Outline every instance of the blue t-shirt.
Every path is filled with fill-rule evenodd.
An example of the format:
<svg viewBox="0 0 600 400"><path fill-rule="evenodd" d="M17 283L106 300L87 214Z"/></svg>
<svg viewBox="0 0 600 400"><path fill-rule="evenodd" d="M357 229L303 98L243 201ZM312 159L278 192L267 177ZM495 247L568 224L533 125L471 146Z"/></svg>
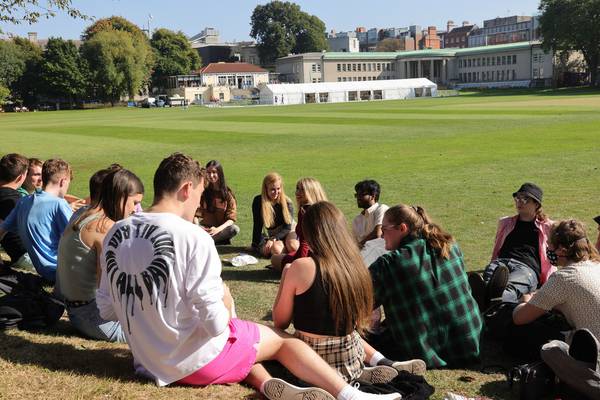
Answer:
<svg viewBox="0 0 600 400"><path fill-rule="evenodd" d="M56 273L58 245L61 236L72 214L72 210L65 200L56 196L40 191L21 199L16 206L1 225L3 230L18 233L38 273L47 280L54 282Z"/></svg>

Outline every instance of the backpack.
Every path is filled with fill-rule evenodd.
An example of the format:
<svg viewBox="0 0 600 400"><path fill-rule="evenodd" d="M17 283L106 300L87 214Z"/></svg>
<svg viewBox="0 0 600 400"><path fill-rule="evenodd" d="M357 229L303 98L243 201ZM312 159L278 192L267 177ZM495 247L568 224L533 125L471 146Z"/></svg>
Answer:
<svg viewBox="0 0 600 400"><path fill-rule="evenodd" d="M13 274L0 277L0 291L6 294L0 298L0 329L4 329L17 328L25 330L31 330L45 328L53 325L60 319L64 312L65 308L63 303L48 293L44 288L44 279L35 275L18 272Z"/></svg>

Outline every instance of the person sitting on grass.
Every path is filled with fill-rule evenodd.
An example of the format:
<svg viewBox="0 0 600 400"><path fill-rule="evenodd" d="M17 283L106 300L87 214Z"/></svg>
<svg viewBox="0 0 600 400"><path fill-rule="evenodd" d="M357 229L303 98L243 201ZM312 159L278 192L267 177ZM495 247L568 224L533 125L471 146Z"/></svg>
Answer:
<svg viewBox="0 0 600 400"><path fill-rule="evenodd" d="M365 362L369 362L375 352L360 336L370 325L373 300L373 289L368 270L348 229L343 213L330 202L319 202L310 206L303 217L302 231L311 251L310 256L297 259L284 267L278 293L272 310L273 322L277 328L287 329L293 321L296 336L308 344L348 382L357 381L372 383L386 383L398 375L398 371L390 366L383 365L365 368ZM414 360L409 365L418 364L420 374L426 370L422 360ZM369 347L370 358L366 357L365 347Z"/></svg>
<svg viewBox="0 0 600 400"><path fill-rule="evenodd" d="M533 291L546 282L551 273L555 270L550 263L546 255L546 247L547 237L553 222L544 213L542 209L542 200L543 192L540 187L532 183L525 183L513 194L517 215L500 219L498 226L491 262L486 267L482 277L476 273L469 274L469 283L482 312L488 308L491 303L498 302L504 302L517 303L520 297Z"/></svg>
<svg viewBox="0 0 600 400"><path fill-rule="evenodd" d="M26 178L28 167L28 159L21 155L13 153L3 156L0 160L0 219L4 221L22 197L17 190L22 184ZM25 248L18 234L17 233L7 232L0 244L11 260L2 266L2 271L6 273L10 272L10 266L22 264L31 264Z"/></svg>
<svg viewBox="0 0 600 400"><path fill-rule="evenodd" d="M101 279L96 298L100 314L103 318L120 322L135 360L162 386L174 383L198 386L234 383L244 381L258 389L270 400L298 398L332 400L387 399L400 398L398 394L382 397L366 394L347 384L306 344L283 331L236 318L232 296L220 277L221 265L214 242L207 232L192 222L204 188L204 173L197 161L179 152L161 161L154 175L154 202L148 210L115 223L105 238L101 258ZM260 362L265 360L277 360L302 380L318 387L299 388L277 378L272 378Z"/></svg>
<svg viewBox="0 0 600 400"><path fill-rule="evenodd" d="M419 206L397 205L387 210L384 216L382 227L387 253L378 258L369 268L373 282L375 306L383 305L385 313L387 330L380 335L369 335L367 341L393 359L423 359L429 367L461 367L477 361L479 356L479 344L482 322L477 305L469 290L462 252L451 235L432 222L423 208Z"/></svg>
<svg viewBox="0 0 600 400"><path fill-rule="evenodd" d="M541 357L555 372L559 379L578 391L594 399L600 398L600 362L598 340L600 335L600 257L592 242L587 238L585 226L580 222L572 219L562 221L554 225L548 237L548 260L559 268L540 289L532 294L524 294L522 303L513 310L514 324L527 326L552 311L559 311L576 331L564 340L555 340L541 347Z"/></svg>
<svg viewBox="0 0 600 400"><path fill-rule="evenodd" d="M297 182L295 192L296 202L298 209L298 213L297 222L295 230L296 238L300 245L296 251L286 254L273 255L271 258L271 263L273 267L280 270L285 265L294 261L295 259L308 256L310 250L308 245L303 236L302 227L302 218L308 207L312 204L322 201L327 201L327 197L319 181L313 178L302 178Z"/></svg>
<svg viewBox="0 0 600 400"><path fill-rule="evenodd" d="M63 198L69 187L72 177L72 170L68 163L60 159L51 159L43 163L42 171L43 191L35 191L32 195L22 198L0 226L0 240L8 232L18 233L26 249L37 272L45 279L53 284L56 276L58 245L61 236L67 225L73 210Z"/></svg>
<svg viewBox="0 0 600 400"><path fill-rule="evenodd" d="M365 180L355 184L355 197L357 202L357 206L363 210L359 215L354 218L352 225L353 233L360 248L363 248L366 242L374 239L381 238L383 234L381 228L384 213L388 209L387 205L378 203L381 189L379 184L374 180Z"/></svg>
<svg viewBox="0 0 600 400"><path fill-rule="evenodd" d="M104 169L94 174L90 180L90 190L95 201L76 218L70 222L59 242L58 257L57 279L61 294L64 298L67 312L72 325L85 336L94 339L115 342L125 342L125 336L118 322L104 320L100 317L95 299L95 293L98 286L100 275L99 255L101 251L105 235L115 222L125 218L132 214L143 198L144 188L142 183L136 175L125 169ZM99 196L94 193L94 185L104 176Z"/></svg>
<svg viewBox="0 0 600 400"><path fill-rule="evenodd" d="M42 171L43 161L37 158L28 158L28 166L26 178L22 184L17 190L22 197L24 197L34 193L36 191L42 191Z"/></svg>
<svg viewBox="0 0 600 400"><path fill-rule="evenodd" d="M261 194L255 197L252 204L253 224L252 247L256 253L268 258L275 255L297 251L299 243L292 231L293 213L293 206L291 201L285 194L283 186L283 180L279 174L272 172L264 177L262 185ZM265 228L268 234L262 233Z"/></svg>
<svg viewBox="0 0 600 400"><path fill-rule="evenodd" d="M237 209L236 200L233 192L227 185L225 179L222 165L216 160L211 160L206 164L206 168L208 185L204 191L200 203L199 211L200 217L200 224L214 240L216 245L230 244L232 238L238 234L241 229L235 224L237 216Z"/></svg>

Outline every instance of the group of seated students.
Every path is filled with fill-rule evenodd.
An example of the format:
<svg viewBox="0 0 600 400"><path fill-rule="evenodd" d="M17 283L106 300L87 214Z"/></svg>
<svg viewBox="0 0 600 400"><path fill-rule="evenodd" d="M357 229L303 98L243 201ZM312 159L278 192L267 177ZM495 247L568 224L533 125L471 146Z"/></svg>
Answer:
<svg viewBox="0 0 600 400"><path fill-rule="evenodd" d="M203 169L193 158L177 152L162 160L154 175L154 199L149 209L140 210L145 186L135 174L116 163L95 173L90 180L90 199L73 214L82 203L64 200L73 174L68 162L54 158L41 165L41 184L33 175L39 165L18 154L8 154L0 159L0 242L14 264L27 253L38 273L55 286L55 294L63 299L72 326L88 338L128 343L138 368L162 386L173 383L201 385L247 382L272 400L301 396L318 399L400 398L398 394L378 395L361 392L352 382L374 383L392 381L401 370L423 375L426 368L465 367L479 360L482 313L498 303L514 303L512 325L528 325L553 309L562 313L576 333L542 345L541 355L561 379L592 398L597 398L600 379L598 341L600 337L600 256L579 221L568 220L555 224L542 212L542 189L526 182L513 195L518 215L500 219L492 259L482 275L466 272L462 252L451 234L432 221L423 207L401 204L390 207L379 203L380 187L374 180L361 181L355 187L356 204L362 211L348 228L344 214L328 200L322 185L312 177L298 180L295 194L298 211L295 229L293 204L285 194L281 176L273 172L264 177L261 192L252 202L253 224L252 247L281 271L281 280L272 311L274 328L238 319L231 294L221 278L221 264L215 245L229 243L239 231L235 195L226 183L222 165L213 159ZM276 359L310 387L298 387L270 375L259 362ZM380 249L374 262L366 262L366 250ZM384 309L385 321L374 321L380 307ZM566 364L588 372L574 375ZM295 330L293 337L284 331L293 323ZM19 188L33 191L23 198L19 194ZM22 249L14 252L15 240Z"/></svg>

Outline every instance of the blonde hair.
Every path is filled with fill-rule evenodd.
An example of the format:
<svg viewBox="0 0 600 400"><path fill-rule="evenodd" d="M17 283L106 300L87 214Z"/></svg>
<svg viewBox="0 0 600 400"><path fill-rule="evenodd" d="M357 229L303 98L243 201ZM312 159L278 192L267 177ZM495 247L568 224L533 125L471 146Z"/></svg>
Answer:
<svg viewBox="0 0 600 400"><path fill-rule="evenodd" d="M321 185L319 181L313 178L309 177L305 177L298 180L297 185L302 189L308 205L323 201L327 201L328 199L324 190ZM298 204L298 208L303 205Z"/></svg>
<svg viewBox="0 0 600 400"><path fill-rule="evenodd" d="M451 245L454 241L453 237L448 233L443 230L440 226L432 222L430 218L423 208L419 206L410 206L402 204L391 207L385 212L385 219L396 225L403 223L407 225L410 236L415 238L420 237L426 240L427 244L434 249L441 258L448 259L450 255L450 251Z"/></svg>
<svg viewBox="0 0 600 400"><path fill-rule="evenodd" d="M329 295L329 304L337 330L349 332L355 329L362 333L369 327L371 314L373 307L373 289L370 274L361 257L358 247L348 229L344 215L336 206L328 202L317 202L309 207L303 219L302 227L305 238L310 247L312 254L320 269L324 288Z"/></svg>
<svg viewBox="0 0 600 400"><path fill-rule="evenodd" d="M289 198L285 195L282 176L275 172L271 172L264 177L262 185L261 196L261 205L262 217L264 226L268 228L272 226L274 222L274 214L275 214L273 206L277 203L281 205L283 217L286 224L290 224L292 220L288 207ZM281 190L280 195L276 202L272 202L268 195L268 186L276 182L280 182L281 186Z"/></svg>

